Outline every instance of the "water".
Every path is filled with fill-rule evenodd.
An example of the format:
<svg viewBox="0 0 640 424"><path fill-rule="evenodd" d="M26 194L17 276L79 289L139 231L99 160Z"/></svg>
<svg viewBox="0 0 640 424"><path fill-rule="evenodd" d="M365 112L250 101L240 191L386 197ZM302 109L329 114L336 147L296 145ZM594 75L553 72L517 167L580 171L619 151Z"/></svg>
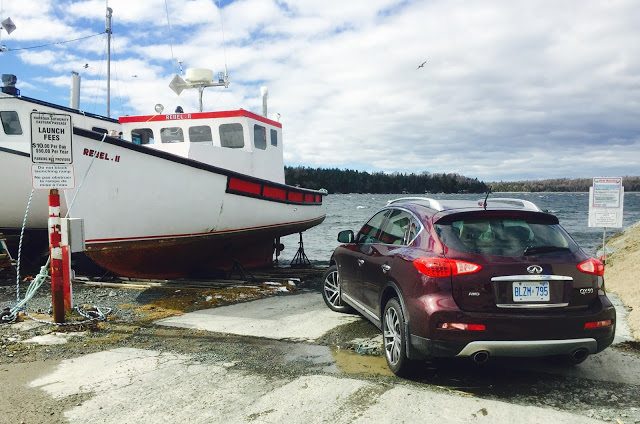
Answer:
<svg viewBox="0 0 640 424"><path fill-rule="evenodd" d="M378 210L390 200L411 195L389 194L337 194L325 196L324 203L326 207L327 217L322 224L305 232L303 237L306 254L312 262L327 263L337 244L337 233L342 230L351 229L355 232ZM587 254L594 255L602 246L602 228L588 228L588 193L496 193L492 197L514 197L532 201L542 209L546 209L558 217L562 226L567 230ZM625 193L623 223L624 228L640 221L640 192ZM299 235L292 235L281 239L286 247L281 256L281 263L288 263L293 257L297 249ZM484 198L479 194L440 194L431 196L438 199L450 199L473 200ZM623 229L607 229L607 236L620 232Z"/></svg>

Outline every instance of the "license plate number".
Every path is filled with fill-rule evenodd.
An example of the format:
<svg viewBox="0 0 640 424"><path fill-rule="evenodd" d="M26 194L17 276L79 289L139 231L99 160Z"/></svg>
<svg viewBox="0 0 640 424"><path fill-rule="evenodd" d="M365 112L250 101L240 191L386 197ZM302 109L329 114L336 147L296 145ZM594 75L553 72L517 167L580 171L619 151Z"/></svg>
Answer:
<svg viewBox="0 0 640 424"><path fill-rule="evenodd" d="M529 302L550 301L550 289L548 281L536 281L534 282L513 282L512 288L513 294L513 302Z"/></svg>

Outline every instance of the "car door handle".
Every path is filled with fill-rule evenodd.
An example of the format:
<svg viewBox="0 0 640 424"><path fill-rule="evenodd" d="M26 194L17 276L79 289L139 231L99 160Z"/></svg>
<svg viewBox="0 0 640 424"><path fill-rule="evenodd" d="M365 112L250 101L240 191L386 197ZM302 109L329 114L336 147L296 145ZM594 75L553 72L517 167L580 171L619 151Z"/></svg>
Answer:
<svg viewBox="0 0 640 424"><path fill-rule="evenodd" d="M361 259L359 259L357 260L358 266L362 266L363 265L365 261Z"/></svg>
<svg viewBox="0 0 640 424"><path fill-rule="evenodd" d="M386 264L382 264L384 265L381 265L382 271L385 273L387 273L391 268L392 267Z"/></svg>

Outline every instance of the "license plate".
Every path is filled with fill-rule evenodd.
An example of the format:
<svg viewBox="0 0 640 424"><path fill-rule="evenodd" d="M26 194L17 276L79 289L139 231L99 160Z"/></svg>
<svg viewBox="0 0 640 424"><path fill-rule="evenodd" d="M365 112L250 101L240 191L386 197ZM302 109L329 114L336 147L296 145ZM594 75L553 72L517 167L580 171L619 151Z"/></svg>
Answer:
<svg viewBox="0 0 640 424"><path fill-rule="evenodd" d="M530 282L513 282L512 288L513 294L513 302L532 302L550 301L550 289L548 281L532 281Z"/></svg>

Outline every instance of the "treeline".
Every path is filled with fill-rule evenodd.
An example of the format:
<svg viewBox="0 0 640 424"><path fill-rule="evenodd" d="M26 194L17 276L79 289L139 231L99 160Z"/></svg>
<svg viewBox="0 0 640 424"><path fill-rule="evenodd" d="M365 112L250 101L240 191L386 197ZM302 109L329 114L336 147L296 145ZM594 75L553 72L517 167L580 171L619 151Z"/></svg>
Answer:
<svg viewBox="0 0 640 424"><path fill-rule="evenodd" d="M431 193L483 193L488 189L487 185L483 182L454 173L444 174L433 174L426 172L418 174L412 173L408 174L398 173L387 174L382 172L371 173L347 169L343 170L335 168L331 169L303 167L287 167L285 169L285 180L288 185L298 185L305 188L317 189L324 188L330 193L408 193L421 194L426 192Z"/></svg>
<svg viewBox="0 0 640 424"><path fill-rule="evenodd" d="M497 192L588 192L593 183L593 178L583 178L575 179L561 178L559 179L533 180L524 181L502 182L504 181L488 183L492 191ZM640 191L640 177L633 177L627 176L623 177L623 185L626 192L635 191Z"/></svg>

